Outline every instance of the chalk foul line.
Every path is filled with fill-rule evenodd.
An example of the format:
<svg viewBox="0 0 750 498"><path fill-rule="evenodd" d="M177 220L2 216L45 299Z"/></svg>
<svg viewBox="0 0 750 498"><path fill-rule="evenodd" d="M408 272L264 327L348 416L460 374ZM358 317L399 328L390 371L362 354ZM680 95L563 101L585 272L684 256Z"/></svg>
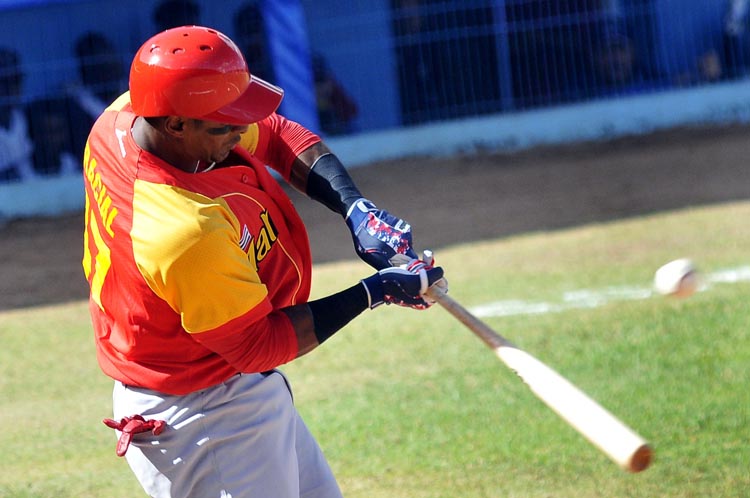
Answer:
<svg viewBox="0 0 750 498"><path fill-rule="evenodd" d="M663 297L651 287L627 286L607 287L600 289L582 289L563 293L561 300L557 302L520 300L516 299L496 301L471 308L471 312L478 317L499 317L555 313L573 309L596 308L612 302L649 299L656 296ZM715 284L729 284L750 281L750 265L741 267L726 269L706 274L700 274L700 284L696 292L703 292L708 290Z"/></svg>

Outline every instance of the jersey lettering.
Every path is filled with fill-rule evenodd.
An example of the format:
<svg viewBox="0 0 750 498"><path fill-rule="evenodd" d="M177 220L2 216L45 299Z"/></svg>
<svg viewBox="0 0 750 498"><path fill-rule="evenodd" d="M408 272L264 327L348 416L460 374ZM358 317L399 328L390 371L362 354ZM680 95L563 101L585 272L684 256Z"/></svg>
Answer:
<svg viewBox="0 0 750 498"><path fill-rule="evenodd" d="M101 218L105 225L104 228L111 237L115 237L111 227L118 212L117 208L112 207L112 201L105 186L102 181L100 174L96 171L97 163L96 159L90 156L90 152L87 146L84 152L84 162L85 174L94 194L94 199L100 214Z"/></svg>
<svg viewBox="0 0 750 498"><path fill-rule="evenodd" d="M260 213L260 218L262 222L262 226L257 237L250 237L248 258L252 265L257 272L259 266L262 261L269 253L278 237L278 232L271 219L267 210Z"/></svg>
<svg viewBox="0 0 750 498"><path fill-rule="evenodd" d="M86 228L84 234L84 253L82 262L85 274L91 285L91 296L102 310L101 294L105 279L111 265L111 251L102 234L102 228L111 237L115 237L112 228L112 224L118 213L117 209L112 207L112 201L102 180L100 174L96 171L97 161L90 156L90 150L87 144L84 153L84 166L85 176L92 190L94 206L87 193L85 201L85 222ZM99 212L103 227L101 226L95 215L94 208ZM92 255L91 248L92 242L97 254Z"/></svg>

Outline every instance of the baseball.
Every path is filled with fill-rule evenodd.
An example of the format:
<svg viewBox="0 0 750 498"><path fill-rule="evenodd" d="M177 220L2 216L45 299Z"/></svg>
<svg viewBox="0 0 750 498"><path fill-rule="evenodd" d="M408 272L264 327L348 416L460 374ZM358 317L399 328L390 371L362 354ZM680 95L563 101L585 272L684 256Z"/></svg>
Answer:
<svg viewBox="0 0 750 498"><path fill-rule="evenodd" d="M654 286L657 292L663 295L673 296L682 298L688 297L694 293L698 286L698 277L697 270L691 260L686 258L682 258L669 262L658 269L655 274L654 281Z"/></svg>

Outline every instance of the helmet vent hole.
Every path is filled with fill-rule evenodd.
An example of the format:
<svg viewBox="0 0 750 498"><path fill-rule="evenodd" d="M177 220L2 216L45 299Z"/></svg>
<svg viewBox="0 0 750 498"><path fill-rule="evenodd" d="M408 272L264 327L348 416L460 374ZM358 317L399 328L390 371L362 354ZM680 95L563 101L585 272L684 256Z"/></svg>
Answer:
<svg viewBox="0 0 750 498"><path fill-rule="evenodd" d="M212 50L212 47L208 45L200 45L199 48L202 51L208 51Z"/></svg>
<svg viewBox="0 0 750 498"><path fill-rule="evenodd" d="M178 54L186 52L184 48L174 48L172 51L173 54Z"/></svg>

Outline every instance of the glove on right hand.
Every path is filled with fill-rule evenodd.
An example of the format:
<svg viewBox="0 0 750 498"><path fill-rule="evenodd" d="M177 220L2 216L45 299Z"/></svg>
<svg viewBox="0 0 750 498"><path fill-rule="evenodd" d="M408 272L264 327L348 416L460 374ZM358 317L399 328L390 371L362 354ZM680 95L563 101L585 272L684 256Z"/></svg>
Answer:
<svg viewBox="0 0 750 498"><path fill-rule="evenodd" d="M432 267L420 260L414 259L402 267L393 267L382 269L376 274L362 281L367 291L369 299L369 307L372 309L382 304L394 304L415 309L427 309L434 303L423 298L424 292L432 285L443 277L443 271L441 267Z"/></svg>

